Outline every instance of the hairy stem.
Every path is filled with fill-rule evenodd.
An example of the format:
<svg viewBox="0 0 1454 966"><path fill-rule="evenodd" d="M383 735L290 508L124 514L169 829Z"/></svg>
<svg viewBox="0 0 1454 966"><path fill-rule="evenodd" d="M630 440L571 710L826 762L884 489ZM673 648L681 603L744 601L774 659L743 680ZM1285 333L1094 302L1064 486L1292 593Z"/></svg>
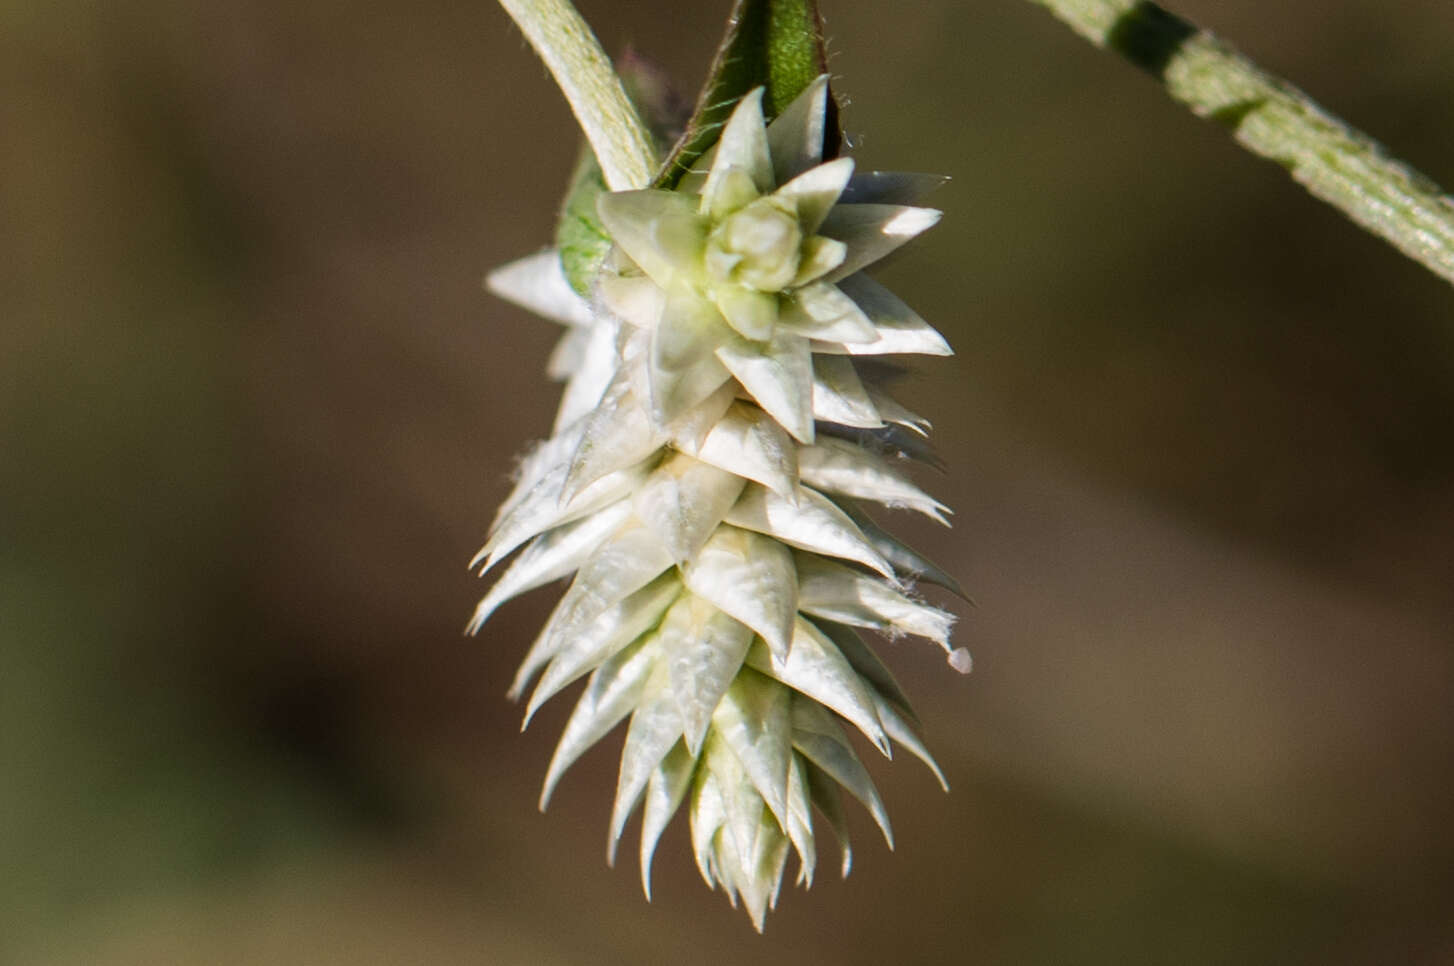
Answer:
<svg viewBox="0 0 1454 966"><path fill-rule="evenodd" d="M614 191L645 188L653 181L658 163L649 132L626 93L610 61L593 33L568 0L499 0L553 74L598 159L607 186Z"/></svg>
<svg viewBox="0 0 1454 966"><path fill-rule="evenodd" d="M1393 157L1377 142L1323 110L1303 92L1261 69L1211 34L1145 0L1034 0L1098 47L1112 49L1161 80L1170 95L1197 114L1229 128L1238 142L1252 152L1280 163L1312 193L1448 281L1454 282L1454 201L1434 183Z"/></svg>

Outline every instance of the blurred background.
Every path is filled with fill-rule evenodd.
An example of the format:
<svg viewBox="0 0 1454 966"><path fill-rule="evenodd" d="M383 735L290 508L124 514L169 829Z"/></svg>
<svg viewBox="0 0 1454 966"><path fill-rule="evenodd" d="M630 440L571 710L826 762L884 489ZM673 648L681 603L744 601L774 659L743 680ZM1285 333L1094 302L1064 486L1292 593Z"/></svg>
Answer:
<svg viewBox="0 0 1454 966"><path fill-rule="evenodd" d="M917 360L901 398L933 419L948 474L921 481L958 511L952 532L908 518L895 522L971 590L956 639L975 653L976 673L961 679L921 642L885 645L954 788L947 796L912 759L874 766L900 841L890 854L859 813L854 874L785 893L764 939L697 879L680 819L657 854L655 902L643 902L631 860L609 870L603 853L619 738L602 744L568 776L547 815L536 812L537 787L571 700L553 702L523 737L504 689L555 594L513 603L474 640L461 631L484 585L465 568L507 486L514 457L548 430L557 389L540 374L557 330L484 294L484 271L547 243L578 140L562 98L495 3L21 0L0 6L0 962L22 964L293 963L1454 963L1454 290L1350 225L1165 98L1154 83L1023 2L824 3L846 122L862 165L949 173L944 222L880 275L954 342L956 358ZM1178 11L1218 31L1446 185L1454 185L1454 79L1448 0L1180 0ZM634 47L696 93L729 3L580 3L609 50Z"/></svg>

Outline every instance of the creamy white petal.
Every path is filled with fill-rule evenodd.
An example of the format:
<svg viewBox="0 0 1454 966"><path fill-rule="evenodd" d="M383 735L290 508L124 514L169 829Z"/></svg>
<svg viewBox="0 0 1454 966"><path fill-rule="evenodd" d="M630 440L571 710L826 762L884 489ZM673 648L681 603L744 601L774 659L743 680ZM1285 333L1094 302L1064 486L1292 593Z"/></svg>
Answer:
<svg viewBox="0 0 1454 966"><path fill-rule="evenodd" d="M701 245L705 237L705 224L697 212L696 199L682 193L652 189L602 193L597 200L597 211L613 242L661 287L669 289L682 271L690 272L701 253Z"/></svg>
<svg viewBox="0 0 1454 966"><path fill-rule="evenodd" d="M689 818L692 847L699 871L709 888L715 888L717 881L714 841L726 821L726 803L717 770L711 767L707 760L703 759L696 772L696 780L690 794Z"/></svg>
<svg viewBox="0 0 1454 966"><path fill-rule="evenodd" d="M550 624L551 639L540 645L541 655L552 656L568 642L584 632L600 617L621 602L652 582L673 564L670 555L650 531L635 522L620 529L582 564L571 585L552 616Z"/></svg>
<svg viewBox="0 0 1454 966"><path fill-rule="evenodd" d="M693 558L739 497L746 481L740 477L682 453L677 453L669 457L650 474L638 490L634 505L636 516L654 531L679 565Z"/></svg>
<svg viewBox="0 0 1454 966"><path fill-rule="evenodd" d="M640 863L643 890L647 899L651 900L650 872L654 852L662 834L677 810L689 786L697 764L696 757L687 752L683 744L678 743L668 752L650 778L644 797L641 832Z"/></svg>
<svg viewBox="0 0 1454 966"><path fill-rule="evenodd" d="M797 554L796 559L799 583L799 608L803 613L854 626L870 628L891 635L902 633L917 635L938 643L948 651L949 632L954 620L954 615L911 599L884 581L815 555Z"/></svg>
<svg viewBox="0 0 1454 966"><path fill-rule="evenodd" d="M943 337L887 288L866 275L860 273L841 279L838 283L839 289L853 300L871 322L878 336L877 341L844 346L849 353L871 355L902 354L953 355L952 349Z"/></svg>
<svg viewBox="0 0 1454 966"><path fill-rule="evenodd" d="M659 632L668 665L670 690L679 712L678 731L693 754L699 753L713 714L739 671L753 636L751 629L699 596L689 593L681 598L667 613Z"/></svg>
<svg viewBox="0 0 1454 966"><path fill-rule="evenodd" d="M597 279L597 289L604 309L623 321L637 328L649 330L657 325L665 305L665 290L648 275L604 273Z"/></svg>
<svg viewBox="0 0 1454 966"><path fill-rule="evenodd" d="M766 676L744 668L732 681L712 716L712 726L737 758L758 792L781 826L787 823L787 791L789 764L791 756L790 691Z"/></svg>
<svg viewBox="0 0 1454 966"><path fill-rule="evenodd" d="M650 359L651 347L656 330L654 326L651 330L634 329L624 332L620 345L621 364L616 378L628 384L632 395L639 405L649 412L652 395L650 379ZM602 401L610 397L610 389Z"/></svg>
<svg viewBox="0 0 1454 966"><path fill-rule="evenodd" d="M765 345L737 340L716 349L717 356L755 401L798 440L807 443L814 439L812 411L812 367L808 339L780 331Z"/></svg>
<svg viewBox="0 0 1454 966"><path fill-rule="evenodd" d="M732 906L736 909L741 886L746 878L743 869L750 860L746 854L751 848L756 836L756 827L765 808L739 767L733 781L726 778L726 759L709 758L703 764L717 773L724 807L723 822L712 843L712 862L718 881Z"/></svg>
<svg viewBox="0 0 1454 966"><path fill-rule="evenodd" d="M945 792L949 792L949 786L943 771L908 722L886 701L881 697L875 696L877 709L885 730L893 741L905 747L929 768Z"/></svg>
<svg viewBox="0 0 1454 966"><path fill-rule="evenodd" d="M741 168L727 166L713 184L711 194L703 194L699 211L713 219L723 219L760 197L762 193L749 172Z"/></svg>
<svg viewBox="0 0 1454 966"><path fill-rule="evenodd" d="M774 195L791 203L798 213L804 236L816 233L848 183L854 169L854 163L851 158L841 157L809 169L781 186Z"/></svg>
<svg viewBox="0 0 1454 966"><path fill-rule="evenodd" d="M546 364L546 374L551 380L562 382L569 378L581 363L586 345L594 326L588 324L569 327L552 348Z"/></svg>
<svg viewBox="0 0 1454 966"><path fill-rule="evenodd" d="M721 418L711 430L695 454L699 459L732 473L764 485L781 496L790 497L797 484L796 446L784 429L761 409L748 403L736 402Z"/></svg>
<svg viewBox="0 0 1454 966"><path fill-rule="evenodd" d="M660 766L664 757L680 741L681 721L664 668L659 662L646 685L639 703L631 717L620 760L617 792L614 800L608 840L608 864L614 865L616 849L628 818L640 800L651 777Z"/></svg>
<svg viewBox="0 0 1454 966"><path fill-rule="evenodd" d="M813 406L815 419L855 428L876 428L884 425L850 358L840 356L815 356L813 361L814 373Z"/></svg>
<svg viewBox="0 0 1454 966"><path fill-rule="evenodd" d="M880 337L878 331L856 302L841 291L838 286L822 281L816 281L796 290L785 305L779 322L784 329L820 341L867 345L876 342Z"/></svg>
<svg viewBox="0 0 1454 966"><path fill-rule="evenodd" d="M750 340L765 341L771 338L779 316L777 294L752 290L736 285L718 286L713 293L714 301L725 320L743 337Z"/></svg>
<svg viewBox="0 0 1454 966"><path fill-rule="evenodd" d="M831 146L825 144L827 100L829 96L828 75L819 76L778 115L766 129L777 184L784 184L794 177L821 163L826 149Z"/></svg>
<svg viewBox="0 0 1454 966"><path fill-rule="evenodd" d="M515 676L506 696L512 701L520 700L533 679L546 665L559 647L559 642L551 639L553 624L561 613L564 599L557 601L545 625L536 636L525 657L517 669ZM605 621L608 615L602 615L601 620Z"/></svg>
<svg viewBox="0 0 1454 966"><path fill-rule="evenodd" d="M838 267L847 257L847 247L844 243L821 236L814 236L804 241L799 266L790 287L797 288L820 278Z"/></svg>
<svg viewBox="0 0 1454 966"><path fill-rule="evenodd" d="M514 261L493 270L486 276L485 285L492 293L549 320L573 326L589 326L593 320L589 304L571 288L565 277L558 250L548 249Z"/></svg>
<svg viewBox="0 0 1454 966"><path fill-rule="evenodd" d="M843 264L825 277L825 281L836 281L852 274L886 256L935 224L942 214L934 209L895 205L863 204L848 205L840 204L831 211L821 227L821 234L844 242L848 247L848 254Z"/></svg>
<svg viewBox="0 0 1454 966"><path fill-rule="evenodd" d="M715 306L684 286L670 290L661 321L651 336L648 368L653 412L659 425L670 423L695 405L712 395L730 376L715 353L718 347L735 338Z"/></svg>
<svg viewBox="0 0 1454 966"><path fill-rule="evenodd" d="M548 768L539 806L543 811L563 773L592 745L612 729L636 706L659 654L651 638L643 637L601 666L592 677L567 723Z"/></svg>
<svg viewBox="0 0 1454 966"><path fill-rule="evenodd" d="M875 710L871 692L832 642L807 620L799 618L796 623L793 643L785 658L779 658L759 643L748 651L746 663L831 709L855 725L887 757L891 749Z"/></svg>
<svg viewBox="0 0 1454 966"><path fill-rule="evenodd" d="M585 329L575 330L583 335L579 357L572 366L551 432L559 433L598 406L618 367L616 347L620 327L612 321L601 321Z"/></svg>
<svg viewBox="0 0 1454 966"><path fill-rule="evenodd" d="M944 515L948 509L880 459L847 441L824 435L816 445L803 447L799 452L799 469L801 480L817 489L875 501L891 507L913 509L947 526L948 522Z"/></svg>
<svg viewBox="0 0 1454 966"><path fill-rule="evenodd" d="M682 585L674 573L666 573L592 617L591 610L578 607L575 598L567 594L558 605L521 666L511 690L512 696L521 693L540 664L550 662L531 696L525 718L527 724L541 705L582 675L589 672L636 639L657 627L667 609L682 593Z"/></svg>
<svg viewBox="0 0 1454 966"><path fill-rule="evenodd" d="M893 577L892 568L848 517L828 499L810 488L799 486L794 499L784 498L758 485L748 484L738 502L725 518L727 523L771 536L793 547L861 563L888 577Z"/></svg>
<svg viewBox="0 0 1454 966"><path fill-rule="evenodd" d="M843 655L879 698L886 700L894 706L906 720L913 722L918 720L902 688L879 656L857 631L850 627L821 619L814 619L813 624L837 646Z"/></svg>
<svg viewBox="0 0 1454 966"><path fill-rule="evenodd" d="M563 465L567 465L578 446L586 428L586 420L579 420L550 439L539 443L521 458L515 474L515 483L510 493L502 503L491 526L492 532L523 502L527 499L538 486ZM489 554L482 550L470 564L471 569Z"/></svg>
<svg viewBox="0 0 1454 966"><path fill-rule="evenodd" d="M537 689L538 700L531 700L534 707L575 679L659 624L666 609L682 592L682 584L674 572L664 574L587 621L587 612L577 609L576 600L568 594L560 599L523 660L509 691L510 700L518 700L540 669L561 656L559 675L564 675L549 691L543 680Z"/></svg>
<svg viewBox="0 0 1454 966"><path fill-rule="evenodd" d="M795 752L790 759L787 790L787 822L785 830L798 855L800 868L796 883L807 887L811 885L816 865L816 846L813 828L811 797L804 760Z"/></svg>
<svg viewBox="0 0 1454 966"><path fill-rule="evenodd" d="M665 436L656 429L631 388L630 381L623 371L609 386L601 403L585 420L579 444L573 454L560 497L561 501L569 501L594 482L617 471L637 465L657 451L665 443Z"/></svg>
<svg viewBox="0 0 1454 966"><path fill-rule="evenodd" d="M760 927L762 914L770 897L771 888L764 880L771 867L770 851L783 837L774 818L747 772L719 734L715 730L703 764L717 776L725 809L725 821L716 836L713 857L719 880L733 904L740 893L756 926Z"/></svg>
<svg viewBox="0 0 1454 966"><path fill-rule="evenodd" d="M811 699L798 698L793 701L792 716L794 731L794 745L802 754L863 804L880 828L889 847L893 849L893 835L886 811L873 782L831 713Z"/></svg>
<svg viewBox="0 0 1454 966"><path fill-rule="evenodd" d="M689 589L762 636L775 652L786 653L792 638L794 617L797 609L795 570L791 553L782 543L755 532L725 525L718 528L693 561L685 568L684 579Z"/></svg>
<svg viewBox="0 0 1454 966"><path fill-rule="evenodd" d="M699 458L698 451L707 437L735 401L738 390L735 382L729 379L704 400L691 408L663 428L677 450Z"/></svg>
<svg viewBox="0 0 1454 966"><path fill-rule="evenodd" d="M630 505L623 501L589 516L557 528L535 538L515 560L481 600L468 626L468 633L474 633L501 604L518 595L563 577L577 569L630 516Z"/></svg>
<svg viewBox="0 0 1454 966"><path fill-rule="evenodd" d="M571 427L564 433L536 445L522 457L516 470L514 486L497 511L486 542L468 564L471 569L489 559L499 542L498 535L512 517L533 501L558 500L564 472L568 469L570 456L578 446L585 425L582 420ZM482 573L491 568L487 564Z"/></svg>
<svg viewBox="0 0 1454 966"><path fill-rule="evenodd" d="M771 814L763 813L759 819L757 834L752 850L750 864L743 869L746 879L741 890L745 909L757 932L762 934L768 907L775 907L778 891L790 844Z"/></svg>
<svg viewBox="0 0 1454 966"><path fill-rule="evenodd" d="M772 886L768 899L768 908L776 909L790 848L790 840L783 830L765 816L762 824L767 832L758 842L762 854L757 865L760 883ZM763 920L765 908L754 924L760 935L763 931Z"/></svg>
<svg viewBox="0 0 1454 966"><path fill-rule="evenodd" d="M761 106L763 89L758 87L740 99L725 127L718 143L711 170L702 191L703 210L714 209L713 198L721 188L724 178L728 171L735 168L747 173L761 194L769 193L776 187Z"/></svg>
<svg viewBox="0 0 1454 966"><path fill-rule="evenodd" d="M580 568L568 596L579 595L583 606L599 612L644 586L674 564L673 557L653 531L638 523L628 523L598 548Z"/></svg>
<svg viewBox="0 0 1454 966"><path fill-rule="evenodd" d="M631 467L603 477L585 488L563 506L559 496L565 482L568 467L561 465L548 479L543 481L499 525L481 551L488 554L482 572L488 571L500 560L525 541L545 531L595 512L625 497L638 488L647 477L649 469L644 465Z"/></svg>
<svg viewBox="0 0 1454 966"><path fill-rule="evenodd" d="M789 302L780 317L778 330L801 336L810 340L810 351L815 354L836 355L869 355L868 347L875 344L878 340L877 333L858 312L821 321L813 319L798 310Z"/></svg>

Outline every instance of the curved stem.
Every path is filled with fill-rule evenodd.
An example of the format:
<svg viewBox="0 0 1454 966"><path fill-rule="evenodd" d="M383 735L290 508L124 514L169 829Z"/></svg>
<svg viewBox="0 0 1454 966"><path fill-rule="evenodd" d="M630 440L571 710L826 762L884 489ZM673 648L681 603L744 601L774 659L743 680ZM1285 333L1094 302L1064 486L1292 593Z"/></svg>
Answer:
<svg viewBox="0 0 1454 966"><path fill-rule="evenodd" d="M655 175L658 161L648 130L628 97L610 61L592 31L568 0L499 0L548 67L563 92L594 151L609 189L617 191L649 187Z"/></svg>
<svg viewBox="0 0 1454 966"><path fill-rule="evenodd" d="M1198 114L1228 127L1238 142L1254 153L1280 163L1312 193L1446 280L1454 283L1454 201L1435 184L1392 156L1378 143L1322 109L1300 90L1263 70L1207 32L1145 0L1034 0L1097 46L1112 49L1160 79L1171 96Z"/></svg>

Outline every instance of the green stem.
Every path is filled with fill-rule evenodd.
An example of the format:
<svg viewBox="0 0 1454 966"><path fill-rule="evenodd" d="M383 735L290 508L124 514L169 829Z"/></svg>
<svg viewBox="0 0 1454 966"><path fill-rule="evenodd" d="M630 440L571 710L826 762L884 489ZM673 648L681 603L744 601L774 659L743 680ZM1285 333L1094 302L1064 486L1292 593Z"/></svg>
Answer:
<svg viewBox="0 0 1454 966"><path fill-rule="evenodd" d="M499 0L548 67L563 92L594 151L608 187L615 191L645 188L651 184L659 162L646 127L626 93L610 61L591 30L568 0Z"/></svg>
<svg viewBox="0 0 1454 966"><path fill-rule="evenodd" d="M1214 36L1145 0L1035 0L1095 45L1114 50L1160 79L1171 96L1197 114L1229 127L1237 141L1252 152L1280 163L1312 193L1448 281L1454 282L1454 202L1436 184L1393 157L1375 141L1328 113L1292 85L1264 71Z"/></svg>

